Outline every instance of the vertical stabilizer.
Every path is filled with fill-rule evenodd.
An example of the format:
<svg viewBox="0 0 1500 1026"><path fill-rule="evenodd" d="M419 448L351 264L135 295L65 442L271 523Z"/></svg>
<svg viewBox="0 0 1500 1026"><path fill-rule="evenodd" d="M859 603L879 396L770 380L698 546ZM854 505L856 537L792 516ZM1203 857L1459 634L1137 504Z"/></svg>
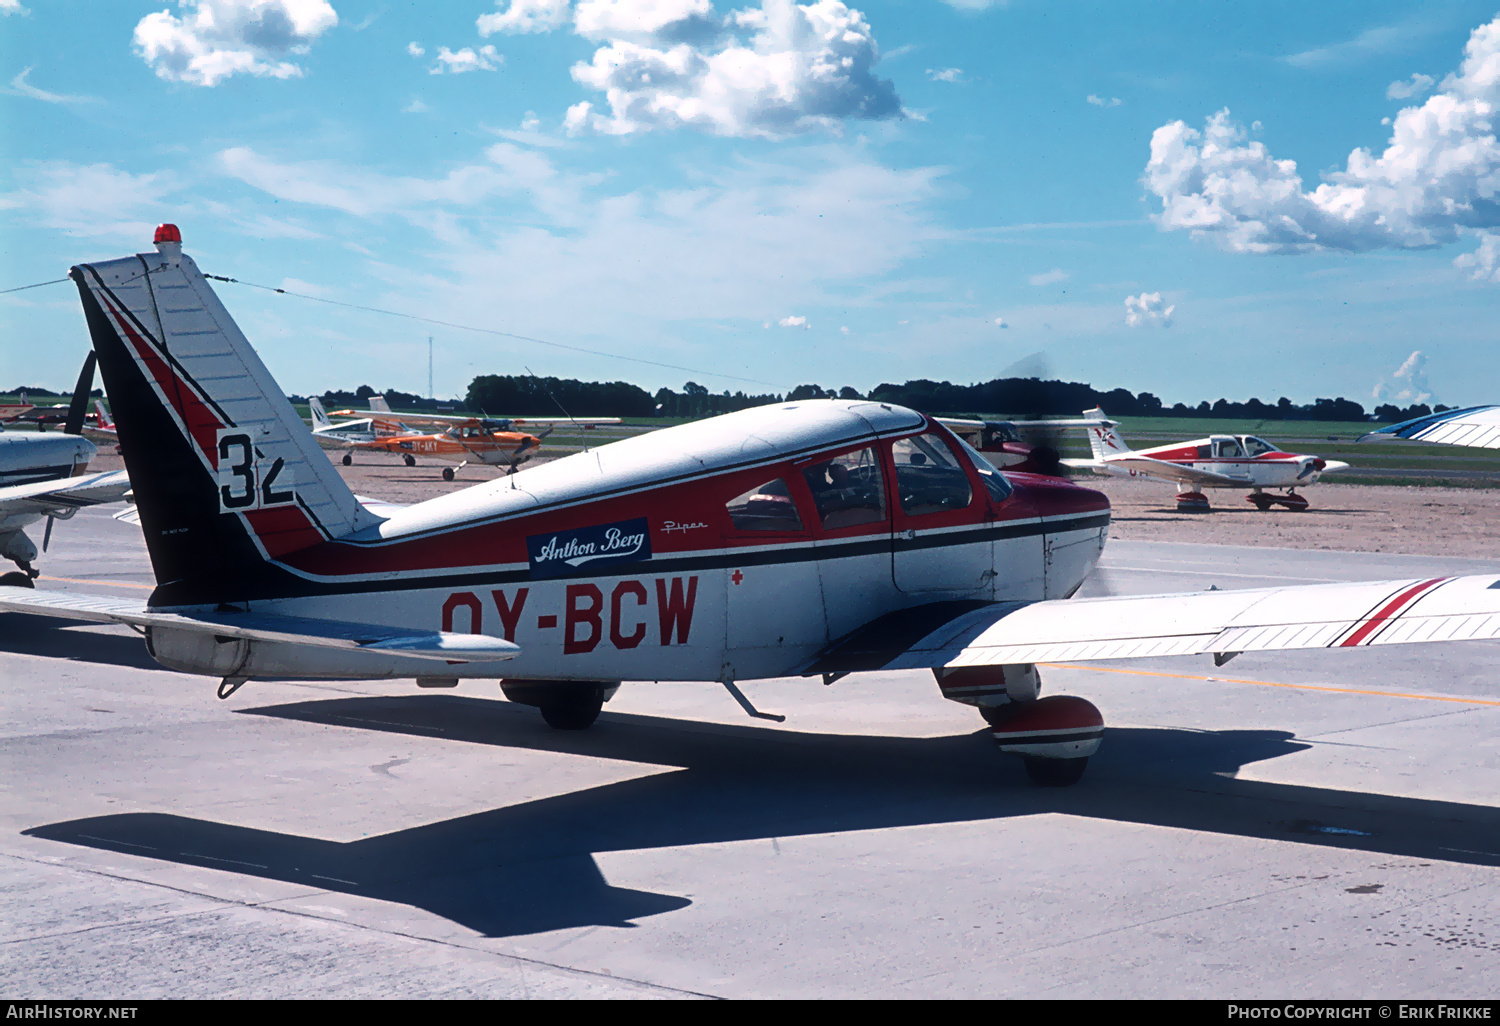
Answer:
<svg viewBox="0 0 1500 1026"><path fill-rule="evenodd" d="M309 399L309 407L314 430L331 428L333 424L318 397L314 396Z"/></svg>
<svg viewBox="0 0 1500 1026"><path fill-rule="evenodd" d="M1084 418L1094 422L1087 430L1094 459L1101 460L1107 457L1127 453L1131 451L1129 446L1118 433L1115 422L1107 419L1101 407L1083 411Z"/></svg>
<svg viewBox="0 0 1500 1026"><path fill-rule="evenodd" d="M283 594L287 575L273 564L277 556L347 534L379 520L358 503L193 262L182 251L176 226L164 225L157 230L157 252L70 269L79 288L100 370L116 418L119 442L130 477L158 584L153 605L234 602Z"/></svg>
<svg viewBox="0 0 1500 1026"><path fill-rule="evenodd" d="M385 414L391 414L392 411L384 395L373 395L368 400L369 408L372 413Z"/></svg>

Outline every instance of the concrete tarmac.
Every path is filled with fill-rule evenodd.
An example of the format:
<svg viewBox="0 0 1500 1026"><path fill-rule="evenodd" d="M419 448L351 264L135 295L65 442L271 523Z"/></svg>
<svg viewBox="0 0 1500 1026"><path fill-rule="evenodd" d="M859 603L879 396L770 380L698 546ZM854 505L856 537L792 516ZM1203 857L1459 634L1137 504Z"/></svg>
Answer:
<svg viewBox="0 0 1500 1026"><path fill-rule="evenodd" d="M1044 692L1086 695L1103 709L1109 730L1081 785L1066 789L1031 788L1018 762L997 754L973 711L941 700L929 673L907 672L745 684L757 705L789 715L782 726L748 720L717 685L626 684L590 732L557 732L478 681L438 695L404 684L251 683L221 703L211 681L157 668L133 632L0 613L0 690L5 706L0 809L0 992L12 998L283 997L1494 997L1500 960L1500 643L1244 655L1217 669L1206 656L1043 668ZM1500 571L1500 561L1116 541L1090 588L1122 594ZM92 509L56 527L40 586L146 598L150 577L138 531Z"/></svg>

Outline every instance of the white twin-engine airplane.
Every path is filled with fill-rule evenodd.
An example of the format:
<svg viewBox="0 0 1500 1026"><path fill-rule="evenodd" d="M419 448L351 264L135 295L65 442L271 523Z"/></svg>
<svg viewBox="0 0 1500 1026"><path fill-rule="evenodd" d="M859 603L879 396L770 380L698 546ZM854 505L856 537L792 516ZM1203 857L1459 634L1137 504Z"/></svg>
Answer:
<svg viewBox="0 0 1500 1026"><path fill-rule="evenodd" d="M1310 505L1295 489L1316 482L1323 474L1349 468L1345 462L1283 451L1268 442L1251 435L1217 435L1140 450L1132 450L1100 408L1084 411L1084 421L1071 423L1087 430L1094 458L1086 460L1062 459L1063 465L1107 476L1153 477L1177 482L1179 511L1205 512L1211 508L1203 489L1251 489L1245 500L1265 512L1275 503L1293 511L1305 511Z"/></svg>
<svg viewBox="0 0 1500 1026"><path fill-rule="evenodd" d="M221 698L249 679L415 678L420 686L450 686L463 678L498 678L506 698L537 707L554 728L586 728L622 680L719 681L755 716L736 681L799 675L830 681L861 670L931 668L943 697L978 707L1002 750L1020 755L1034 780L1049 785L1075 782L1104 735L1101 713L1081 697L1040 696L1036 662L1211 653L1220 661L1238 652L1500 637L1500 580L1497 575L1069 601L1101 555L1110 511L1104 495L1043 475L1000 472L945 428L915 411L877 402L824 400L772 405L641 435L404 508L366 506L352 495L180 244L175 227L161 227L156 252L73 268L129 470L157 585L147 604L0 587L0 609L137 626L155 660L175 670L219 677Z"/></svg>

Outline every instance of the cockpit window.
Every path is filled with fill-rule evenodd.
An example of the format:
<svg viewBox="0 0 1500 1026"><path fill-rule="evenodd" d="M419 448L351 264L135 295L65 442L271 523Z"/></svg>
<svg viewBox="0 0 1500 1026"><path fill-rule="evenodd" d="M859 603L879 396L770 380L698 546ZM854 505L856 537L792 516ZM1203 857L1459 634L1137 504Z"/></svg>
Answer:
<svg viewBox="0 0 1500 1026"><path fill-rule="evenodd" d="M803 473L812 494L823 529L830 530L886 520L883 483L875 450L866 448L803 468Z"/></svg>
<svg viewBox="0 0 1500 1026"><path fill-rule="evenodd" d="M972 500L972 492L967 475L945 443L936 435L930 433L894 441L892 448L899 496L903 513L913 516L966 508Z"/></svg>
<svg viewBox="0 0 1500 1026"><path fill-rule="evenodd" d="M802 531L802 523L795 504L785 480L778 478L749 490L729 501L726 506L734 528L743 531Z"/></svg>
<svg viewBox="0 0 1500 1026"><path fill-rule="evenodd" d="M979 475L989 497L996 505L1003 502L1012 495L1013 490L1009 483L999 471L979 452L961 438L959 442L960 449Z"/></svg>
<svg viewBox="0 0 1500 1026"><path fill-rule="evenodd" d="M1243 456L1243 451L1238 441L1234 439L1222 439L1214 441L1214 456L1221 458L1238 458Z"/></svg>
<svg viewBox="0 0 1500 1026"><path fill-rule="evenodd" d="M1275 452L1280 451L1277 447L1254 436L1246 436L1244 440L1247 452L1250 457L1255 457L1268 452Z"/></svg>

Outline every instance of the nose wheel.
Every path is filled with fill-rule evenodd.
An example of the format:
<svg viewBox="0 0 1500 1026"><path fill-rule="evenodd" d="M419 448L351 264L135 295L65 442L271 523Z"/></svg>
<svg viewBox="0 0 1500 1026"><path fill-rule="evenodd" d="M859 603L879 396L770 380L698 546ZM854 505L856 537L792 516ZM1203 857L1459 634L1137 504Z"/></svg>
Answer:
<svg viewBox="0 0 1500 1026"><path fill-rule="evenodd" d="M352 455L346 453L342 457L341 461L343 466L352 466Z"/></svg>
<svg viewBox="0 0 1500 1026"><path fill-rule="evenodd" d="M415 458L410 454L403 454L403 462L408 467L413 467L417 464Z"/></svg>

